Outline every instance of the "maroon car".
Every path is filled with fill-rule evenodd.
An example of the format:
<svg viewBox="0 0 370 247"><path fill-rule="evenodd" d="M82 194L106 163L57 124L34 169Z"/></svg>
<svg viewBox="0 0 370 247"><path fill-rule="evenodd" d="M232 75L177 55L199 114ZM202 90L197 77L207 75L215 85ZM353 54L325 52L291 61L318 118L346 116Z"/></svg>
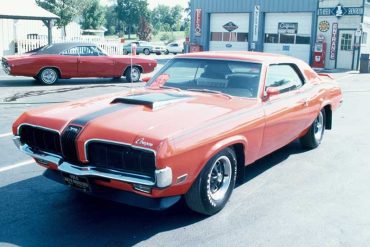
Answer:
<svg viewBox="0 0 370 247"><path fill-rule="evenodd" d="M141 73L149 73L153 71L158 64L154 59L140 58L133 56L108 56L102 49L95 45L90 43L55 43L29 53L22 55L7 56L2 58L2 66L7 74L17 76L28 76L33 77L45 85L49 85L55 83L59 78L66 79L74 77L111 77L117 79L125 75L127 81L131 81L135 82L140 80Z"/></svg>

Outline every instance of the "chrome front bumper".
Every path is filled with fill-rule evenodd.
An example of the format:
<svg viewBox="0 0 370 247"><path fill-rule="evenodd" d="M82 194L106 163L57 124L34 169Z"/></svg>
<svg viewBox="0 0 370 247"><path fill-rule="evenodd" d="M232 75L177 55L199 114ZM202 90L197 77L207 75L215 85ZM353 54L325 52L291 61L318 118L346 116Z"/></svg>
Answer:
<svg viewBox="0 0 370 247"><path fill-rule="evenodd" d="M59 171L71 174L78 176L89 177L95 177L115 180L127 183L134 184L143 185L153 187L164 188L170 186L172 182L172 169L168 167L159 170L155 170L155 179L147 176L137 174L127 173L119 171L91 166L79 166L71 164L63 160L63 158L57 155L46 152L34 150L26 144L22 144L19 136L15 136L13 140L16 146L23 152L37 160L39 163L44 164L52 163L56 165Z"/></svg>

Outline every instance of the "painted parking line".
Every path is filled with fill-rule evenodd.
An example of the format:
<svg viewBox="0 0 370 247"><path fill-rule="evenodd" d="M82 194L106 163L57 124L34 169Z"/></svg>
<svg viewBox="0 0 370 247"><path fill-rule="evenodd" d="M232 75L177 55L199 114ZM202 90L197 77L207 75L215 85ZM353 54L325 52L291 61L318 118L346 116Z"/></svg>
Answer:
<svg viewBox="0 0 370 247"><path fill-rule="evenodd" d="M8 133L0 134L0 138L11 136L14 134L11 132Z"/></svg>
<svg viewBox="0 0 370 247"><path fill-rule="evenodd" d="M0 169L0 173L3 172L7 171L21 167L35 163L36 162L32 159L33 160L28 160L21 162L11 165L5 167L1 167Z"/></svg>

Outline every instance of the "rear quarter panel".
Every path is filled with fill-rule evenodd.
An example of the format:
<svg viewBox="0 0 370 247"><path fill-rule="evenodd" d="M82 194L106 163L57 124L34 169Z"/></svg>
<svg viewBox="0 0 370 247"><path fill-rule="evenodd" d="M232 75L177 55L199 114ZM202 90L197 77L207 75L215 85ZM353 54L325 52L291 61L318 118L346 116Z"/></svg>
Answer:
<svg viewBox="0 0 370 247"><path fill-rule="evenodd" d="M14 64L12 68L12 75L29 76L37 76L42 69L46 67L53 67L58 69L61 73L61 77L73 77L77 76L77 56L70 56L48 55L34 55L36 56L31 56L14 60L12 63Z"/></svg>

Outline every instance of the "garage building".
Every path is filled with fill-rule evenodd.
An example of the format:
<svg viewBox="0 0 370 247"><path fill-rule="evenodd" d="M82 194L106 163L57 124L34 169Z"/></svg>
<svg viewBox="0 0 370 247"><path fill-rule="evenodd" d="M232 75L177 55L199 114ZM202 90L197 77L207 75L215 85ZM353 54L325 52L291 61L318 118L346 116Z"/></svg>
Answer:
<svg viewBox="0 0 370 247"><path fill-rule="evenodd" d="M311 52L316 36L316 29L318 2L310 0L241 0L220 1L210 0L192 0L191 4L193 16L191 30L191 42L197 44L201 45L204 50L216 51L217 50L249 50L270 52L295 56L304 60L309 63L311 59Z"/></svg>

